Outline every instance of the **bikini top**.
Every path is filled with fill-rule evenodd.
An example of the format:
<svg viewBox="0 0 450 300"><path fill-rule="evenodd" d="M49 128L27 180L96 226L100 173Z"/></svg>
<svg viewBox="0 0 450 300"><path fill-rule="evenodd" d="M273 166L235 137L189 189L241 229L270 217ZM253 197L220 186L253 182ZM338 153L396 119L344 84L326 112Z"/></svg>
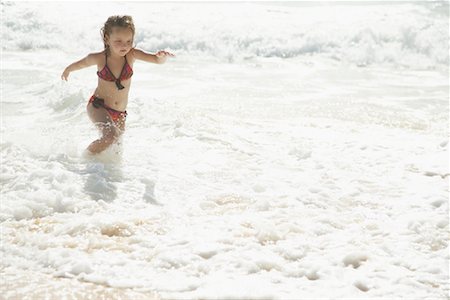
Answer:
<svg viewBox="0 0 450 300"><path fill-rule="evenodd" d="M123 89L124 87L121 83L122 80L126 80L130 78L133 74L133 71L127 61L126 56L125 57L125 62L124 64L121 72L119 78L116 78L112 72L107 65L107 57L105 53L106 58L105 59L105 65L101 71L97 71L97 73L98 77L104 80L113 82L114 81L116 85L119 90Z"/></svg>

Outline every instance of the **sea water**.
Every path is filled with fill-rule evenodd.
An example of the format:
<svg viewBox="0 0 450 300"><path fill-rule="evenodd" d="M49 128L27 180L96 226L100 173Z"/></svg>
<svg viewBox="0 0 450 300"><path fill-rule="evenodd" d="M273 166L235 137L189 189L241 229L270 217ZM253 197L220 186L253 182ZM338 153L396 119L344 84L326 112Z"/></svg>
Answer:
<svg viewBox="0 0 450 300"><path fill-rule="evenodd" d="M218 3L77 2L2 2L1 113L1 293L5 299L50 297L67 299L93 297L137 299L221 299L376 298L385 297L444 298L448 295L449 89L449 2L371 2L240 2ZM99 135L86 113L86 105L98 82L95 66L71 73L67 83L59 78L66 65L102 48L100 29L109 15L132 14L136 25L135 47L151 52L166 50L177 55L161 65L135 62L130 94L126 131L120 142L98 156L86 155L85 148Z"/></svg>

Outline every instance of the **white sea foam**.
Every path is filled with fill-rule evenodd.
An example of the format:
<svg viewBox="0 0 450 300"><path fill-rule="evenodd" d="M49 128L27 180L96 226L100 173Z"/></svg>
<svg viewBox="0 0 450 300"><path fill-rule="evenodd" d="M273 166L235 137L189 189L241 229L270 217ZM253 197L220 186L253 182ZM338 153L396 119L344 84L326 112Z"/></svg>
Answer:
<svg viewBox="0 0 450 300"><path fill-rule="evenodd" d="M448 145L448 4L439 2L305 3L118 3L2 2L2 83L0 160L2 255L0 270L3 282L0 293L6 299L70 298L151 299L157 294L163 299L228 299L371 298L445 298L448 293L448 184L449 172ZM98 156L87 155L85 149L99 134L86 115L86 103L97 83L94 67L72 73L67 83L59 79L65 65L103 47L98 30L109 14L132 14L137 25L136 45L151 52L166 48L178 55L161 66L135 62L125 135L119 143Z"/></svg>
<svg viewBox="0 0 450 300"><path fill-rule="evenodd" d="M200 3L180 4L176 6L160 3L151 4L137 3L132 6L123 4L110 9L101 3L90 4L91 20L85 20L85 16L79 13L78 3L60 3L54 12L49 12L45 5L37 3L27 3L26 7L12 3L3 3L2 7L4 11L2 47L5 51L17 50L30 51L40 49L57 49L65 52L94 51L101 45L99 30L106 15L116 13L132 14L139 29L135 41L138 47L146 49L171 49L181 55L207 56L231 62L261 57L271 57L288 58L310 56L323 56L356 65L386 64L412 68L446 67L449 63L448 38L448 1L415 4L408 2L375 2L369 5L329 3L328 4L292 3L277 4L269 3L226 4L214 3ZM196 15L201 15L201 23L197 20ZM59 23L62 14L65 23Z"/></svg>

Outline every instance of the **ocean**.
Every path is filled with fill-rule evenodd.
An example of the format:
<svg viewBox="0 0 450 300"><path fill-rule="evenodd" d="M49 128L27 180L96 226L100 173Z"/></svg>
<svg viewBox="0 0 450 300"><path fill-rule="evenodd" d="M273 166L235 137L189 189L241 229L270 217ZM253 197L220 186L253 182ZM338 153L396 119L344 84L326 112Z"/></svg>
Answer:
<svg viewBox="0 0 450 300"><path fill-rule="evenodd" d="M1 2L1 217L0 299L278 299L348 299L395 298L446 299L449 294L449 219L449 5L447 1L267 2ZM136 61L128 106L127 128L120 142L97 156L86 156L85 149L99 135L86 113L86 103L98 84L95 66L71 73L68 83L59 78L66 65L104 47L99 32L109 15L132 15L136 25L135 47L154 53L164 49L177 55L161 65Z"/></svg>

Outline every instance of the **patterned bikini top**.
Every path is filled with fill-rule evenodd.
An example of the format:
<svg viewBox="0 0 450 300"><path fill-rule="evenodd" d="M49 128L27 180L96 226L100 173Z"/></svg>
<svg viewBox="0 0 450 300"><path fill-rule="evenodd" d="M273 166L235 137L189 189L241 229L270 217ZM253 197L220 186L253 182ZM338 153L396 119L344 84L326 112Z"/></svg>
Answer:
<svg viewBox="0 0 450 300"><path fill-rule="evenodd" d="M105 52L106 59L105 60L105 65L101 71L97 71L97 73L98 77L104 80L114 82L119 90L123 89L124 87L121 83L122 80L126 80L130 78L133 74L133 71L127 61L126 56L125 57L125 62L119 77L117 79L109 68L107 64L107 57Z"/></svg>

